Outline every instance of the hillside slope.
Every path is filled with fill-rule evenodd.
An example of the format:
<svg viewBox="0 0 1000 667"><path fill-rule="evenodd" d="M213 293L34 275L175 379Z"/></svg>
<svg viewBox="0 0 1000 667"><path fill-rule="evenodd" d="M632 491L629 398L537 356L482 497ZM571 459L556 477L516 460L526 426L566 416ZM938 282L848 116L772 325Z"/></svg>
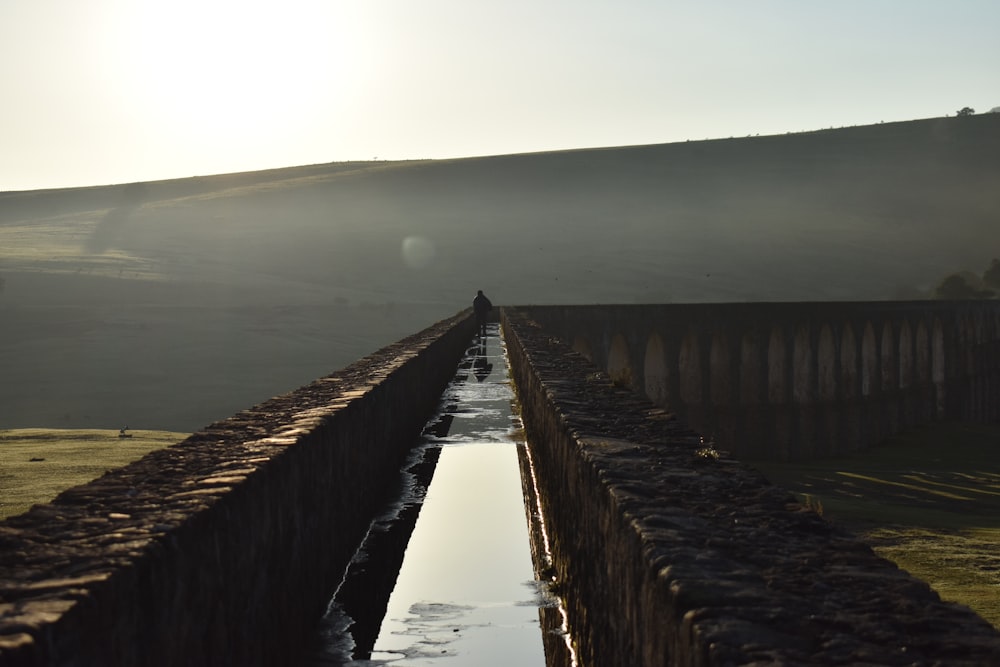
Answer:
<svg viewBox="0 0 1000 667"><path fill-rule="evenodd" d="M0 193L0 362L8 380L0 390L0 427L118 425L188 431L333 370L380 346L467 306L476 289L484 289L496 303L558 303L862 299L882 299L929 288L946 273L963 268L981 269L998 253L1000 205L1000 115L905 122L781 136L437 161L345 163L84 189Z"/></svg>

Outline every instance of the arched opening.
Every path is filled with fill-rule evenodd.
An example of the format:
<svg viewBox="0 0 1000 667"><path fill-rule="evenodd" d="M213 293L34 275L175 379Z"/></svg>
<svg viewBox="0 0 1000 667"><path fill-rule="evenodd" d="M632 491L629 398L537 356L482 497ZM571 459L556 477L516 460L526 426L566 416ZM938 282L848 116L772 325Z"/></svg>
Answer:
<svg viewBox="0 0 1000 667"><path fill-rule="evenodd" d="M928 333L927 327L924 321L918 323L915 339L915 377L918 384L922 386L928 385L931 377L930 368L930 361L931 357Z"/></svg>
<svg viewBox="0 0 1000 667"><path fill-rule="evenodd" d="M933 326L931 352L932 374L932 381L936 384L945 382L945 357L943 329L940 319L934 319Z"/></svg>
<svg viewBox="0 0 1000 667"><path fill-rule="evenodd" d="M762 402L761 389L761 365L757 337L752 333L746 333L743 338L741 344L740 383L740 403L747 405L754 405Z"/></svg>
<svg viewBox="0 0 1000 667"><path fill-rule="evenodd" d="M899 372L899 388L904 389L910 387L913 383L914 360L913 355L913 344L910 326L908 322L904 321L900 329L899 340L898 358Z"/></svg>
<svg viewBox="0 0 1000 667"><path fill-rule="evenodd" d="M814 372L812 348L810 338L810 332L808 326L802 326L797 330L793 345L793 396L796 403L805 404L813 401Z"/></svg>
<svg viewBox="0 0 1000 667"><path fill-rule="evenodd" d="M936 318L933 323L931 346L931 374L934 387L935 411L937 418L944 418L946 411L945 376L945 352L942 322Z"/></svg>
<svg viewBox="0 0 1000 667"><path fill-rule="evenodd" d="M730 370L730 357L726 336L720 332L713 336L709 362L710 374L710 393L712 405L727 405L731 402L732 390L732 376Z"/></svg>
<svg viewBox="0 0 1000 667"><path fill-rule="evenodd" d="M678 366L680 386L680 394L682 402L688 405L702 405L702 380L699 343L697 337L694 333L690 333L683 339L679 355Z"/></svg>
<svg viewBox="0 0 1000 667"><path fill-rule="evenodd" d="M594 360L590 341L585 337L577 335L574 339L572 346L572 349L586 358L592 363Z"/></svg>
<svg viewBox="0 0 1000 667"><path fill-rule="evenodd" d="M964 373L972 376L975 372L975 362L973 353L975 340L975 328L974 323L971 317L967 317L962 319L960 330L960 346L962 357L965 361L964 366Z"/></svg>
<svg viewBox="0 0 1000 667"><path fill-rule="evenodd" d="M832 450L837 453L856 450L862 443L862 408L859 400L860 390L860 376L859 355L854 328L850 323L844 323L840 336L838 390L843 401L841 426L836 436L838 440L833 443Z"/></svg>
<svg viewBox="0 0 1000 667"><path fill-rule="evenodd" d="M768 399L770 403L777 404L784 403L787 399L786 372L787 362L783 331L776 327L772 331L769 339L767 365L768 373Z"/></svg>
<svg viewBox="0 0 1000 667"><path fill-rule="evenodd" d="M668 369L663 341L659 334L654 333L649 338L647 342L644 360L644 387L646 395L652 402L661 405L667 405L668 395Z"/></svg>
<svg viewBox="0 0 1000 667"><path fill-rule="evenodd" d="M840 380L842 396L848 400L857 398L858 392L857 384L859 372L855 336L851 324L846 324L842 332L841 339L840 359L841 375Z"/></svg>
<svg viewBox="0 0 1000 667"><path fill-rule="evenodd" d="M877 371L877 359L875 335L870 322L865 325L863 332L861 354L862 354L861 375L861 392L863 397L871 396L874 390L875 378Z"/></svg>
<svg viewBox="0 0 1000 667"><path fill-rule="evenodd" d="M833 401L836 397L837 390L836 357L836 349L833 334L830 325L823 325L820 331L817 348L818 393L820 401Z"/></svg>
<svg viewBox="0 0 1000 667"><path fill-rule="evenodd" d="M891 324L887 321L883 326L881 338L881 390L887 391L894 389L897 385L896 376L896 369L894 349L894 338Z"/></svg>
<svg viewBox="0 0 1000 667"><path fill-rule="evenodd" d="M629 387L634 386L634 380L629 358L629 351L627 343L622 334L615 334L612 340L608 358L608 364L607 371L613 382L622 386Z"/></svg>

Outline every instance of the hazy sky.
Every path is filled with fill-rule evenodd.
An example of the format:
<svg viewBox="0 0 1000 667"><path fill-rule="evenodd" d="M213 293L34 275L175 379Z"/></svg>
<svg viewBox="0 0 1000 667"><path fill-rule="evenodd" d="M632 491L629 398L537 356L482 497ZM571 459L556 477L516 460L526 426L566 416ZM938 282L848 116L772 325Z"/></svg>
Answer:
<svg viewBox="0 0 1000 667"><path fill-rule="evenodd" d="M1000 105L1000 3L995 0L757 0L650 1L646 0L325 0L0 0L0 191L138 181L357 159L440 158L766 134L948 115L967 105L982 113Z"/></svg>

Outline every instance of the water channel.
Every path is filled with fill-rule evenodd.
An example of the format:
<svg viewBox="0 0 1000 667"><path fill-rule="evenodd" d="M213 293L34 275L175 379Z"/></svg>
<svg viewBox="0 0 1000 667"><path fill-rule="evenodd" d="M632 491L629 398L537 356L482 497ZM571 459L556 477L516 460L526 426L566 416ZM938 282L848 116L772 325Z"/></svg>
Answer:
<svg viewBox="0 0 1000 667"><path fill-rule="evenodd" d="M452 381L442 396L438 414L427 424L399 478L399 485L384 513L373 524L323 619L316 649L311 652L307 665L391 666L439 665L516 666L545 665L552 667L575 664L562 606L537 572L546 571L544 531L534 500L531 466L509 378L505 347L497 324L491 324L485 337L473 339Z"/></svg>

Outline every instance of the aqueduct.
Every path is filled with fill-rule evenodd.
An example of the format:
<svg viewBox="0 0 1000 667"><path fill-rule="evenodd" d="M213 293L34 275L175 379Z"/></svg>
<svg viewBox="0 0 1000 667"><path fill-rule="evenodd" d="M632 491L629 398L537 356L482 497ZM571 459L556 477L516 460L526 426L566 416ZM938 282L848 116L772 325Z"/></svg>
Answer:
<svg viewBox="0 0 1000 667"><path fill-rule="evenodd" d="M718 666L740 664L943 664L968 667L1000 663L1000 633L966 607L944 602L934 591L800 504L739 459L705 446L698 432L712 434L735 454L799 458L867 446L892 432L934 418L998 420L1000 303L928 302L555 307L503 308L503 328L537 482L538 505L551 541L555 576L582 664ZM219 421L186 439L0 523L0 665L269 665L293 662L380 509L380 491L396 473L475 333L471 312L460 313L297 390Z"/></svg>
<svg viewBox="0 0 1000 667"><path fill-rule="evenodd" d="M542 306L526 308L526 313L620 382L673 411L688 424L737 456L781 459L808 458L865 448L914 425L937 419L996 420L1000 415L1000 404L990 400L1000 380L1000 304L994 301L953 302L698 304L615 306Z"/></svg>

